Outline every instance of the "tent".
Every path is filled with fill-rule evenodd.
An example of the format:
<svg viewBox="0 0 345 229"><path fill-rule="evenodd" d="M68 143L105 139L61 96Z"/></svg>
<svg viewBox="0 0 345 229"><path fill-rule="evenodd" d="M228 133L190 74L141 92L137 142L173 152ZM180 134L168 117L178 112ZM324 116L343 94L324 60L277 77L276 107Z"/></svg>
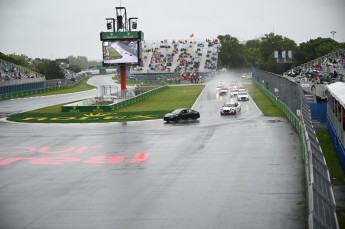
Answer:
<svg viewBox="0 0 345 229"><path fill-rule="evenodd" d="M327 85L327 88L330 94L344 107L345 107L345 83L341 82L337 82L329 85Z"/></svg>

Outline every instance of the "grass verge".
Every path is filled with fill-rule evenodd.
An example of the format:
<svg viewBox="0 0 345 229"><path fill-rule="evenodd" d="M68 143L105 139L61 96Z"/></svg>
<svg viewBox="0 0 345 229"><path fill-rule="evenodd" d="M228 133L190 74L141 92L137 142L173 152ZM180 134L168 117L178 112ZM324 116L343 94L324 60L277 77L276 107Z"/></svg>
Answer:
<svg viewBox="0 0 345 229"><path fill-rule="evenodd" d="M345 176L343 171L339 163L336 152L330 138L329 134L327 130L322 130L324 131L316 131L316 134L321 146L327 165L328 166L331 179L331 183L336 186L341 186L345 185Z"/></svg>
<svg viewBox="0 0 345 229"><path fill-rule="evenodd" d="M90 77L86 77L84 78L74 85L68 87L68 88L56 90L57 91L53 91L42 93L35 95L30 95L30 97L39 96L44 96L51 95L62 94L73 93L83 91L94 89L95 87L88 84L87 83L87 82Z"/></svg>
<svg viewBox="0 0 345 229"><path fill-rule="evenodd" d="M159 119L163 117L165 113L167 113L177 108L183 107L187 108L191 107L203 89L205 85L195 85L189 86L167 87L167 89L159 93L153 95L139 102L117 110L113 112L101 113L65 113L61 112L61 107L63 104L53 106L18 114L11 115L7 120L20 122L43 123L84 123L107 122L117 122L138 121L154 119Z"/></svg>
<svg viewBox="0 0 345 229"><path fill-rule="evenodd" d="M244 84L245 87L248 92L255 102L256 104L266 117L267 116L277 116L282 117L286 115L273 103L257 85L253 84Z"/></svg>

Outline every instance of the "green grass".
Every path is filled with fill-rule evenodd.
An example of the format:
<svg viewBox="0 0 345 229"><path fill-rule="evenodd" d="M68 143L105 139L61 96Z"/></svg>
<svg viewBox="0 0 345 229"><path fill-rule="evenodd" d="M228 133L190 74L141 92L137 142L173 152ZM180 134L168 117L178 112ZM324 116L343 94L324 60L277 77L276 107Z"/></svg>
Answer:
<svg viewBox="0 0 345 229"><path fill-rule="evenodd" d="M322 150L324 154L327 165L328 166L332 184L336 186L340 186L345 185L345 176L343 171L340 165L339 161L337 157L336 152L330 138L329 134L327 130L323 130L325 131L316 131L316 134L321 146Z"/></svg>
<svg viewBox="0 0 345 229"><path fill-rule="evenodd" d="M104 59L107 60L119 59L122 58L122 55L117 52L113 47L107 47L108 53L109 51L109 56L105 56Z"/></svg>
<svg viewBox="0 0 345 229"><path fill-rule="evenodd" d="M40 114L49 113L60 113L61 111L61 107L64 105L70 104L70 102L68 103L60 104L52 106L46 107L39 109L34 110L27 112L26 112L22 114L28 113L32 114L33 113L42 113ZM77 102L79 101L75 101L73 102Z"/></svg>
<svg viewBox="0 0 345 229"><path fill-rule="evenodd" d="M253 84L244 84L244 85L248 92L255 102L259 108L263 113L266 116L278 116L282 117L286 115L273 103L257 85Z"/></svg>
<svg viewBox="0 0 345 229"><path fill-rule="evenodd" d="M44 96L62 94L73 93L83 91L94 89L96 87L87 84L87 80L91 77L86 77L74 85L69 86L68 88L55 90L55 91L46 92L38 94L26 96L24 97L31 97Z"/></svg>
<svg viewBox="0 0 345 229"><path fill-rule="evenodd" d="M148 111L171 110L184 107L189 109L193 104L205 86L201 85L196 85L194 86L183 86L169 87L165 90L160 93L153 95L142 101L136 103L127 107L117 110L119 112Z"/></svg>
<svg viewBox="0 0 345 229"><path fill-rule="evenodd" d="M87 84L87 82L90 77L85 77L74 86L68 88L55 91L43 93L39 95L42 96L49 95L62 94L63 94L79 92L89 90L96 88L95 86L90 86L92 85Z"/></svg>
<svg viewBox="0 0 345 229"><path fill-rule="evenodd" d="M80 112L76 113L65 112L61 112L61 104L14 115L10 116L7 120L20 122L43 123L79 123L102 122L118 122L137 121L154 119L158 119L162 118L164 114L178 108L184 107L188 108L191 107L203 89L205 85L194 85L192 86L187 86L169 87L161 92L150 96L141 101L111 112L101 113L84 113Z"/></svg>

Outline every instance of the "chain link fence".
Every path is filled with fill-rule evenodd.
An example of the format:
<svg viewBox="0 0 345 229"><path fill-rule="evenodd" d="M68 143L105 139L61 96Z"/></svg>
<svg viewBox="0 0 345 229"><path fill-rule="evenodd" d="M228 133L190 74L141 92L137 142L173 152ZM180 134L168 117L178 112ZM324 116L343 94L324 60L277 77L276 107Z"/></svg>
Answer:
<svg viewBox="0 0 345 229"><path fill-rule="evenodd" d="M254 69L253 81L268 95L270 99L282 109L299 134L302 142L303 150L306 185L308 219L308 225L310 229L317 229L321 228L332 229L339 229L336 214L336 206L328 169L324 156L315 132L311 118L310 106L302 88L296 83L291 81L283 76L270 73L260 70Z"/></svg>

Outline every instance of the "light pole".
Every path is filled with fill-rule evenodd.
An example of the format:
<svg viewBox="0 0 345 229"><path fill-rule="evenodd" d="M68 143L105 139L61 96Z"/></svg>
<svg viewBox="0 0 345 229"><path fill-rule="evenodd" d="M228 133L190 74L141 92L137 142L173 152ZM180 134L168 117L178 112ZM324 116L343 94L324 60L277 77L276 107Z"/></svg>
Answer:
<svg viewBox="0 0 345 229"><path fill-rule="evenodd" d="M333 37L333 41L334 39L334 34L337 32L335 31L331 31L330 33L332 33Z"/></svg>

